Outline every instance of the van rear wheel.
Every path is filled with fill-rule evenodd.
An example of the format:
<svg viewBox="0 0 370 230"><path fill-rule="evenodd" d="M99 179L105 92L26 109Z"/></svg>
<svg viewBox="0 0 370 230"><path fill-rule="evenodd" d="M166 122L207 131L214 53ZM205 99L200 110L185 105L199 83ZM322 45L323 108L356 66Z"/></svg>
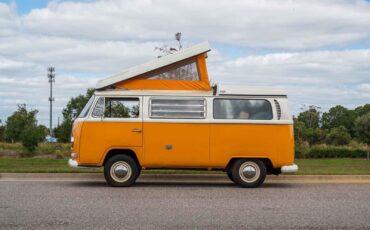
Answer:
<svg viewBox="0 0 370 230"><path fill-rule="evenodd" d="M261 160L241 159L235 162L232 169L232 175L233 181L237 184L242 187L247 187L251 188L260 186L264 181L267 173L265 164Z"/></svg>
<svg viewBox="0 0 370 230"><path fill-rule="evenodd" d="M135 183L136 180L139 175L139 168L135 160L130 157L126 155L115 155L108 159L104 166L104 176L107 182L110 186L117 187L126 187L130 186Z"/></svg>

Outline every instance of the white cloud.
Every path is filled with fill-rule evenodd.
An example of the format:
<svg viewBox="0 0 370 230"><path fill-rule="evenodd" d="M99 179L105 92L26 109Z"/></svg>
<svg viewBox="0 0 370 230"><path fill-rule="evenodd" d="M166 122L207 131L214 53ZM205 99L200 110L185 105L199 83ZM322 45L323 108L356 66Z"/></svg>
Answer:
<svg viewBox="0 0 370 230"><path fill-rule="evenodd" d="M48 8L34 10L23 18L24 27L34 33L102 40L166 40L175 31L181 31L190 38L198 40L211 40L234 45L240 45L250 47L258 47L298 49L304 49L329 45L337 45L369 37L370 27L370 4L364 1L293 1L289 0L269 1L248 1L242 0L230 2L225 0L217 1L173 1L169 0L159 1L129 1L100 1L85 3L65 2L49 4Z"/></svg>
<svg viewBox="0 0 370 230"><path fill-rule="evenodd" d="M13 4L8 5L3 3L0 3L0 29L1 27L0 33L0 37L3 36L7 36L15 34L18 29L19 29L21 19L17 16L16 11L16 6L17 5Z"/></svg>
<svg viewBox="0 0 370 230"><path fill-rule="evenodd" d="M316 104L326 108L335 104L342 104L350 107L369 102L370 62L369 49L351 50L339 50L352 44L370 44L362 41L370 39L370 3L363 1L293 1L289 0L239 1L172 1L141 0L111 1L51 2L46 8L36 9L24 15L18 15L15 4L0 3L0 119L3 119L16 109L17 104L26 103L32 108L40 109L39 121L47 125L49 87L46 76L46 67L52 65L56 66L57 74L55 89L55 114L61 115L61 110L70 98L84 92L89 87L93 87L98 79L156 57L154 47L170 41L175 31L181 31L184 36L185 46L199 41L208 40L213 44L231 46L235 49L252 48L256 54L261 50L266 53L272 48L271 54L247 55L237 58L226 58L222 51L213 49L209 56L209 72L213 82L258 85L271 85L281 87L288 91L294 110L298 111L299 104ZM329 51L334 48L338 51Z"/></svg>
<svg viewBox="0 0 370 230"><path fill-rule="evenodd" d="M293 53L279 53L263 55L246 56L232 60L224 60L226 64L212 63L209 69L210 75L214 77L215 81L233 84L267 85L280 87L286 89L291 99L291 104L295 112L299 111L300 104L316 104L326 109L337 104L353 107L353 104L357 105L362 104L369 103L370 99L370 64L370 49L362 50L326 51L299 52Z"/></svg>

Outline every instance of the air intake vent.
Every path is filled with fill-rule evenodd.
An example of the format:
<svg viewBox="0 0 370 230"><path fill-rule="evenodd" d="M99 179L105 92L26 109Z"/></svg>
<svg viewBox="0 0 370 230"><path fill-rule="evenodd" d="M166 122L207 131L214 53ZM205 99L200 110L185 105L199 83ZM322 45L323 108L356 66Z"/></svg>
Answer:
<svg viewBox="0 0 370 230"><path fill-rule="evenodd" d="M281 118L281 108L279 102L275 99L274 98L275 107L276 105L277 117L279 121Z"/></svg>

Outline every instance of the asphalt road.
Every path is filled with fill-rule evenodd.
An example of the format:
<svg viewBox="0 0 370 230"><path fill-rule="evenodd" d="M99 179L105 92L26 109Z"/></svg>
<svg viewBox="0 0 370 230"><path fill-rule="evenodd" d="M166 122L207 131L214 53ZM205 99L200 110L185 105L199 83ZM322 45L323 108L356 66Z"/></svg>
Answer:
<svg viewBox="0 0 370 230"><path fill-rule="evenodd" d="M228 182L201 182L197 181L185 182L142 181L130 188L115 188L107 187L103 181L84 181L73 180L69 181L0 181L0 229L156 229L256 229L325 229L329 228L354 229L370 229L370 184L343 184L267 183L256 189L242 189Z"/></svg>

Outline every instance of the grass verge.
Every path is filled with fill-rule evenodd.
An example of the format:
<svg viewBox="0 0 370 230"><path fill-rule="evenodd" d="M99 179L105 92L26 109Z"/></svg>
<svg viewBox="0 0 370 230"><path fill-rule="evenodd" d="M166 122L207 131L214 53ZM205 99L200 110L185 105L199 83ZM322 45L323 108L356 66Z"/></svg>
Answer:
<svg viewBox="0 0 370 230"><path fill-rule="evenodd" d="M297 159L296 162L299 166L299 170L297 175L370 175L370 160L360 159ZM8 158L0 158L0 173L79 173L102 172L102 168L88 168L80 169L70 168L67 164L67 159L32 158ZM220 173L216 171L175 170L174 170L148 170L143 173L150 174L188 173L196 174L215 173Z"/></svg>

